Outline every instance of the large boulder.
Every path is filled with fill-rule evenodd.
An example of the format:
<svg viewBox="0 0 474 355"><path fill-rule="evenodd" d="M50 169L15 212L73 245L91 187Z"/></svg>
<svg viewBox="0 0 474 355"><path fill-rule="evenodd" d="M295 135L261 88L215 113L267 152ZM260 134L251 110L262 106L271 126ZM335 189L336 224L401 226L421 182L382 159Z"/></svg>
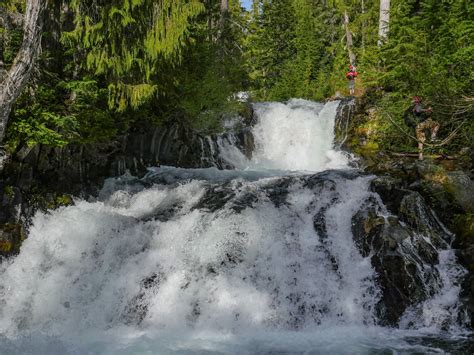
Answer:
<svg viewBox="0 0 474 355"><path fill-rule="evenodd" d="M407 309L420 304L431 296L435 289L439 288L442 283L439 273L436 267L439 262L439 250L446 248L451 241L453 236L439 221L435 214L428 206L419 193L405 189L399 187L397 179L386 177L373 179L371 187L373 191L378 193L388 209L389 217L375 197L367 199L352 219L352 230L355 242L364 257L371 256L371 262L377 274L377 281L381 290L381 296L377 311L383 325L396 326Z"/></svg>

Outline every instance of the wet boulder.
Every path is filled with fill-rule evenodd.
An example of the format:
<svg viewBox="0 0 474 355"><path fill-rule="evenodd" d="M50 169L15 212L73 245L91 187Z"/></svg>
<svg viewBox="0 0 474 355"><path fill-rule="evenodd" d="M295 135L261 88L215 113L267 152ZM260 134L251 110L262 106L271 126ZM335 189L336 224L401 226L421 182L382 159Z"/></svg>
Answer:
<svg viewBox="0 0 474 355"><path fill-rule="evenodd" d="M18 254L21 244L25 237L25 233L20 220L22 208L22 196L20 191L18 188L7 185L0 182L0 258Z"/></svg>
<svg viewBox="0 0 474 355"><path fill-rule="evenodd" d="M412 306L419 304L428 298L441 282L436 266L439 262L437 249L434 245L439 241L440 236L421 228L417 222L426 220L425 205L412 210L409 217L407 209L416 203L422 203L418 195L408 194L400 200L400 206L394 206L401 210L400 218L396 216L386 216L375 198L369 198L352 218L352 230L355 243L364 257L370 257L372 265L377 274L377 282L381 291L380 300L377 306L378 317L382 325L396 326L407 309Z"/></svg>

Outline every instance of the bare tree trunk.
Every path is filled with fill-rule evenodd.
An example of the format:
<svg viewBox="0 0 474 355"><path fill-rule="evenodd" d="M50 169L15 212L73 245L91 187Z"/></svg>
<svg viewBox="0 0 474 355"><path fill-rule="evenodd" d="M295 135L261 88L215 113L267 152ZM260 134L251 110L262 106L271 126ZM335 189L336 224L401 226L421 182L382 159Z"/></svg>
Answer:
<svg viewBox="0 0 474 355"><path fill-rule="evenodd" d="M346 34L347 48L349 56L350 63L351 65L355 65L356 60L355 55L352 49L353 47L353 43L352 34L349 27L349 16L346 9L345 9L344 14L344 25Z"/></svg>
<svg viewBox="0 0 474 355"><path fill-rule="evenodd" d="M226 48L225 50L225 47L226 43L225 42L226 22L229 15L229 4L228 0L221 0L220 14L219 25L219 33L218 37L219 45L219 52L221 60L224 61Z"/></svg>
<svg viewBox="0 0 474 355"><path fill-rule="evenodd" d="M221 0L221 12L225 13L229 11L229 1L227 0Z"/></svg>
<svg viewBox="0 0 474 355"><path fill-rule="evenodd" d="M27 83L40 50L42 31L42 14L46 7L47 0L27 0L25 17L24 18L24 35L21 47L10 69L0 80L0 145L4 138L9 116L14 103ZM0 171L4 168L0 151Z"/></svg>
<svg viewBox="0 0 474 355"><path fill-rule="evenodd" d="M229 5L228 0L221 0L220 22L220 36L222 37L223 34L225 29L225 24L226 18L228 15L229 9Z"/></svg>
<svg viewBox="0 0 474 355"><path fill-rule="evenodd" d="M365 56L365 40L366 24L365 14L366 12L365 5L365 1L363 0L361 0L361 10L362 14L364 17L364 19L362 23L361 39L362 45L361 43L363 55L364 54Z"/></svg>
<svg viewBox="0 0 474 355"><path fill-rule="evenodd" d="M211 0L207 0L206 2L207 8L207 19L208 33L208 37L209 43L212 43L214 41L213 34L213 29L212 10L212 2Z"/></svg>
<svg viewBox="0 0 474 355"><path fill-rule="evenodd" d="M390 0L380 0L380 4L379 27L379 37L378 46L380 46L385 42L387 41L388 37L389 28L390 16Z"/></svg>

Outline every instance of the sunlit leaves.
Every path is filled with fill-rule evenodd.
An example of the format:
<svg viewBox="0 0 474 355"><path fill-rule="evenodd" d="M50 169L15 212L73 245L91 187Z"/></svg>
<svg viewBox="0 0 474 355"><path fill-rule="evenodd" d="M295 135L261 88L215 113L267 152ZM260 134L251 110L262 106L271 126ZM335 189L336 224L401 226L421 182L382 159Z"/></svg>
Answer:
<svg viewBox="0 0 474 355"><path fill-rule="evenodd" d="M160 89L159 83L153 83L153 75L163 68L163 64L179 64L189 33L190 21L203 10L203 4L197 0L114 0L110 1L72 0L71 7L75 12L75 29L64 35L64 41L77 46L85 51L85 66L96 74L105 76L110 83L109 92L109 105L121 111L130 106L136 108L147 100Z"/></svg>

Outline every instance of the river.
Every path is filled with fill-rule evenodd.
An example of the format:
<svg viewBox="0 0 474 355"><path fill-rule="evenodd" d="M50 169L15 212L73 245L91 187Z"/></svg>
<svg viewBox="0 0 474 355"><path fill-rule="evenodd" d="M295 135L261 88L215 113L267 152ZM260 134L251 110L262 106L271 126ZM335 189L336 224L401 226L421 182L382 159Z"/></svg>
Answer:
<svg viewBox="0 0 474 355"><path fill-rule="evenodd" d="M422 302L411 302L394 326L387 326L384 314L391 313L373 261L374 250L365 255L354 236L354 216L369 202L379 217L389 221L391 216L378 195L369 188L373 178L358 170L353 156L335 148L335 119L339 102L319 103L292 99L286 103L263 103L254 105L257 121L252 129L255 147L251 158L247 157L228 139L218 141L218 155L235 169L183 169L167 166L154 168L142 179L127 175L107 180L98 198L87 200L76 199L74 205L35 215L19 255L3 262L0 267L0 354L365 354L472 353L472 336L465 328L460 298L460 286L465 270L457 264L454 252L449 247L449 231L439 244L428 235L412 231L401 222L399 227L412 234L400 244L406 257L414 260ZM436 255L436 262L431 265L416 256L418 240L426 243Z"/></svg>

